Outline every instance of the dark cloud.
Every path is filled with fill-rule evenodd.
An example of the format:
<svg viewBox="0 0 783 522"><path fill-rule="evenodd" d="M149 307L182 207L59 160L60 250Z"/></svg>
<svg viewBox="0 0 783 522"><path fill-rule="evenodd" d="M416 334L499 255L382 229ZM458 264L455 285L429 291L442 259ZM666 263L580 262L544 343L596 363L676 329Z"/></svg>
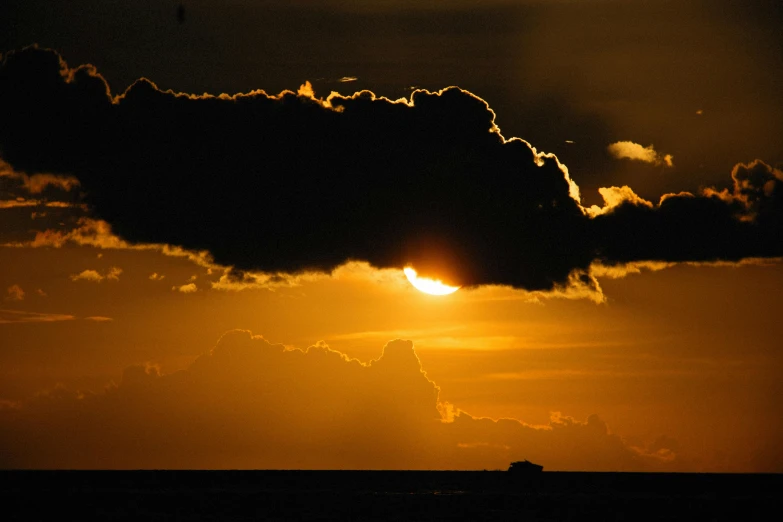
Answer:
<svg viewBox="0 0 783 522"><path fill-rule="evenodd" d="M506 468L510 461L526 457L544 463L548 469L642 469L671 463L626 445L598 416L591 416L585 423L555 413L547 426L533 427L511 419L497 421L472 417L439 400L439 388L427 378L410 341L389 341L379 358L364 364L320 343L303 351L273 344L244 330L225 333L210 352L198 357L187 369L162 376L155 365L127 367L119 384L97 394L82 394L61 387L0 411L0 440L5 448L0 461L2 467L173 468L301 468L463 469Z"/></svg>
<svg viewBox="0 0 783 522"><path fill-rule="evenodd" d="M501 283L541 290L565 280L574 267L586 267L590 260L585 245L577 245L584 219L576 201L570 197L568 180L555 158L539 156L522 140L505 141L494 126L494 114L482 99L454 87L437 93L414 91L409 102L394 102L363 92L350 97L334 96L325 104L306 95L287 92L275 97L258 92L230 97L196 97L160 91L148 80L140 80L114 101L101 77L89 66L69 70L56 53L31 48L6 56L0 74L0 106L11 124L0 130L2 155L18 169L76 173L98 215L112 223L118 234L134 241L177 244L196 249L208 249L219 263L263 271L329 270L349 259L367 260L379 268L413 263L422 273L452 271L451 278L466 284Z"/></svg>
<svg viewBox="0 0 783 522"><path fill-rule="evenodd" d="M323 101L314 97L309 86L272 96L260 91L232 96L197 96L161 91L150 80L139 80L120 96L112 97L103 78L90 65L70 69L54 51L31 48L5 55L0 72L0 111L8 117L0 133L0 154L16 169L76 176L98 216L110 222L119 235L134 242L177 244L193 250L210 250L218 263L242 269L271 272L328 271L348 260L365 260L378 267L400 267L411 263L424 275L431 273L464 285L505 284L537 291L568 283L570 274L586 270L595 258L609 264L642 260L698 261L781 255L779 179L771 168L759 162L756 167L771 172L770 186L756 191L758 212L734 200L752 195L722 196L714 192L667 196L656 206L635 197L611 206L594 219L578 202L578 189L556 157L538 153L522 139L505 140L495 125L495 114L483 99L454 87L437 92L414 91L409 100L392 101L364 91L351 96L332 95Z"/></svg>
<svg viewBox="0 0 783 522"><path fill-rule="evenodd" d="M731 173L735 184L731 190L704 189L700 195L686 193L665 195L657 206L632 195L605 214L598 216L593 220L599 257L614 263L642 260L655 261L681 261L738 260L751 257L773 257L783 255L783 172L757 160L750 164L738 164Z"/></svg>

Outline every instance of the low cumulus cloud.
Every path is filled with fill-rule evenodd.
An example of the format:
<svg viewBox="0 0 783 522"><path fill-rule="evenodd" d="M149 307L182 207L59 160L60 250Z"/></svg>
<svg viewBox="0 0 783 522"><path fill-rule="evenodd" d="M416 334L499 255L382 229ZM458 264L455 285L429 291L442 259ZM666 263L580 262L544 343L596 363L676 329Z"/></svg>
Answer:
<svg viewBox="0 0 783 522"><path fill-rule="evenodd" d="M182 285L172 287L172 290L182 293L195 293L198 289L196 283L187 283Z"/></svg>
<svg viewBox="0 0 783 522"><path fill-rule="evenodd" d="M631 141L619 141L609 145L608 150L612 156L618 159L626 159L633 160L660 166L673 167L673 156L670 154L661 154L655 151L653 144L646 147Z"/></svg>
<svg viewBox="0 0 783 522"><path fill-rule="evenodd" d="M77 274L72 274L69 278L73 281L86 281L99 283L105 280L110 281L118 281L123 271L121 268L116 267L112 267L103 274L93 269L87 269Z"/></svg>
<svg viewBox="0 0 783 522"><path fill-rule="evenodd" d="M230 331L223 335L212 350L196 359L187 369L164 375L153 365L131 366L124 371L120 384L98 394L80 393L60 387L0 412L0 466L18 468L38 467L93 468L267 468L505 469L511 461L527 457L551 469L630 470L669 469L677 464L674 449L663 437L649 452L628 445L594 414L584 422L556 413L545 426L532 426L513 419L495 420L475 417L441 400L438 386L427 377L410 340L389 341L377 359L364 363L329 348L322 342L303 350L286 348L245 331Z"/></svg>
<svg viewBox="0 0 783 522"><path fill-rule="evenodd" d="M495 114L483 99L456 86L436 92L415 89L408 99L390 100L367 92L318 98L310 85L273 95L258 91L230 96L193 95L165 91L143 78L116 97L93 66L69 67L55 51L29 48L4 55L0 71L0 108L9 122L0 129L0 155L17 170L77 176L98 223L111 223L115 246L173 248L198 253L205 265L234 268L234 273L297 274L312 271L329 273L348 261L365 261L377 268L415 267L419 273L466 286L498 284L534 291L567 290L574 282L589 285L590 266L642 262L714 262L783 255L783 218L778 171L760 161L738 167L733 188L665 195L657 203L638 198L628 186L603 188L604 207L582 207L577 183L554 155L541 153L521 139L504 137L495 123ZM672 163L671 157L631 142L613 144L622 157L664 165ZM41 244L78 239L59 231L35 239Z"/></svg>

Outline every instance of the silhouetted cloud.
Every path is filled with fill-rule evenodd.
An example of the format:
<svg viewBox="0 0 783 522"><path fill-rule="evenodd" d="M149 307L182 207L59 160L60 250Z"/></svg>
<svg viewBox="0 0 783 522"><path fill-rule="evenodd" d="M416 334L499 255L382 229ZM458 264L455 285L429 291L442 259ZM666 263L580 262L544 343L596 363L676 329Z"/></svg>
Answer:
<svg viewBox="0 0 783 522"><path fill-rule="evenodd" d="M0 153L16 169L77 177L98 217L110 223L122 241L147 245L178 245L195 252L209 252L216 264L235 269L238 281L244 271L291 274L310 270L328 272L350 260L364 260L378 268L412 265L421 273L464 285L500 284L533 290L563 289L576 281L589 284L589 266L597 260L608 266L637 261L712 261L783 255L779 178L773 169L760 161L734 171L768 171L764 187L752 176L731 191L665 195L657 205L638 197L629 187L601 189L606 207L586 209L580 205L579 189L555 156L540 153L522 139L504 139L485 100L454 86L438 92L415 90L409 98L393 101L364 90L349 97L333 93L325 99L316 98L308 82L296 92L269 95L261 91L231 96L192 95L163 91L144 78L113 98L105 81L91 65L70 69L54 51L30 48L5 55L0 70L0 107L10 123L0 128ZM648 152L667 162L650 148Z"/></svg>
<svg viewBox="0 0 783 522"><path fill-rule="evenodd" d="M737 261L750 258L779 257L783 252L783 173L759 160L746 164L738 164L731 173L735 184L731 190L704 189L701 194L682 193L664 195L656 206L638 197L631 191L612 188L613 193L618 196L616 201L606 200L612 208L595 216L593 223L599 249L596 256L611 263L642 261Z"/></svg>
<svg viewBox="0 0 783 522"><path fill-rule="evenodd" d="M779 227L783 216L783 171L772 167L760 160L756 160L748 164L737 164L732 171L731 175L733 183L732 190L726 189L719 191L709 188L704 191L707 196L717 197L732 206L738 206L744 220L750 220L775 221Z"/></svg>
<svg viewBox="0 0 783 522"><path fill-rule="evenodd" d="M666 444L660 442L648 456L627 445L594 414L584 422L555 413L546 426L531 426L512 419L494 420L474 417L439 399L439 387L428 379L410 341L390 340L379 358L365 364L319 343L303 351L273 344L246 331L230 331L223 335L211 351L197 358L187 369L163 376L155 365L131 366L124 371L120 384L95 395L79 393L60 387L0 412L0 441L5 449L0 460L1 467L108 467L287 468L478 469L507 467L510 461L526 457L542 463L549 469L642 469L672 462L653 455Z"/></svg>
<svg viewBox="0 0 783 522"><path fill-rule="evenodd" d="M348 97L333 95L324 101L314 99L308 89L271 96L260 91L231 97L191 96L160 91L148 80L140 80L115 99L109 95L107 85L91 66L69 69L55 52L31 48L5 55L0 76L0 105L16 126L35 127L40 138L34 147L15 133L0 131L3 158L18 168L76 173L99 217L109 221L121 237L138 242L175 244L211 252L218 264L269 272L328 271L350 259L365 260L378 267L401 267L410 262L424 275L435 271L467 284L498 283L543 290L565 281L574 267L586 267L590 260L586 247L578 244L584 219L566 171L553 156L539 154L522 140L504 140L494 123L494 114L482 99L455 87L436 93L415 90L410 99L393 101L364 92ZM567 242L557 239L568 236L578 239ZM42 121L56 121L43 128Z"/></svg>

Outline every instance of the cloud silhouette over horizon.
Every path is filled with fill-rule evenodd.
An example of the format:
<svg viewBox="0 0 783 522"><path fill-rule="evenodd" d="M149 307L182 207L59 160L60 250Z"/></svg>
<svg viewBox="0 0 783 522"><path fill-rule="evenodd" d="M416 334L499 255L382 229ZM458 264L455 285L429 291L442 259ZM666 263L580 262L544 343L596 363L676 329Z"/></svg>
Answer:
<svg viewBox="0 0 783 522"><path fill-rule="evenodd" d="M545 464L548 469L634 470L663 469L679 464L670 444L659 443L648 450L631 446L610 431L596 414L582 422L555 412L547 426L531 426L514 419L491 420L472 416L439 399L439 387L426 376L411 341L397 339L386 344L379 358L364 363L331 349L323 341L304 350L286 348L243 330L227 331L210 351L197 358L185 369L162 376L156 366L138 365L125 368L120 384L99 393L83 393L59 387L23 402L0 408L0 441L6 450L0 456L0 468L237 468L452 469L503 469L513 460L528 458ZM579 455L569 450L580 446Z"/></svg>
<svg viewBox="0 0 783 522"><path fill-rule="evenodd" d="M737 166L734 171L750 173L730 190L706 189L698 194L666 194L657 205L639 198L629 187L601 189L608 206L593 212L580 205L578 186L554 155L540 153L520 138L504 139L485 100L454 86L435 93L416 89L407 100L394 101L363 91L347 97L335 93L318 100L309 86L271 96L260 90L231 96L191 95L159 90L150 80L140 79L119 96L112 96L107 84L92 65L69 68L57 52L32 47L6 54L0 66L0 112L7 116L0 132L0 156L17 170L76 177L96 215L110 223L120 238L139 243L169 244L211 253L217 263L238 269L282 274L311 270L327 272L350 260L363 260L379 268L413 266L421 273L463 285L501 284L529 290L550 290L586 275L595 260L609 266L636 261L710 261L783 256L783 174L760 161Z"/></svg>

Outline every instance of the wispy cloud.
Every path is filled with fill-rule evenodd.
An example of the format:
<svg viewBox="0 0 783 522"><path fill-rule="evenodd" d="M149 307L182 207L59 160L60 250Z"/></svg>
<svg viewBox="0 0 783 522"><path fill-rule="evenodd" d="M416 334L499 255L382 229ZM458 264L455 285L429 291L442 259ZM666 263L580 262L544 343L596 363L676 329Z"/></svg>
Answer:
<svg viewBox="0 0 783 522"><path fill-rule="evenodd" d="M31 323L52 322L74 320L76 316L65 314L41 313L3 309L0 309L0 324Z"/></svg>
<svg viewBox="0 0 783 522"><path fill-rule="evenodd" d="M27 207L36 207L41 206L51 208L78 208L82 210L86 210L86 206L81 204L76 204L59 201L48 201L36 199L27 199L20 197L10 200L0 200L0 209L7 209Z"/></svg>
<svg viewBox="0 0 783 522"><path fill-rule="evenodd" d="M113 318L102 316L89 316L84 318L85 320L95 322L109 322L113 321Z"/></svg>

